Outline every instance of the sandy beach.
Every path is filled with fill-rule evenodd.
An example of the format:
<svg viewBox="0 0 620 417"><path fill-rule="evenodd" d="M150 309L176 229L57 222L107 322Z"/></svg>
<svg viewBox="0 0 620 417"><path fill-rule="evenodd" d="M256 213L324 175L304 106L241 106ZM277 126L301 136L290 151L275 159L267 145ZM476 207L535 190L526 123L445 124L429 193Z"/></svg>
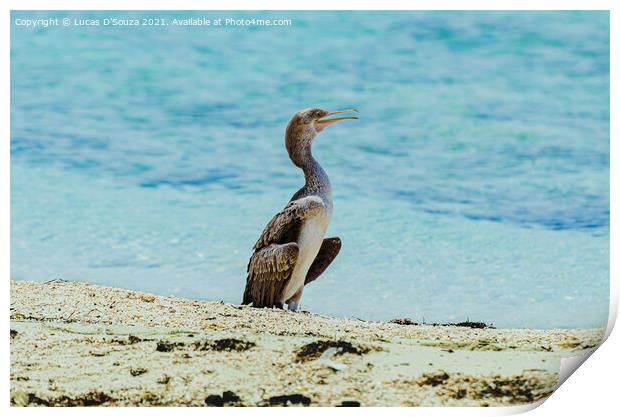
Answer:
<svg viewBox="0 0 620 417"><path fill-rule="evenodd" d="M15 406L127 405L252 406L302 405L319 406L498 406L523 404L539 400L551 394L555 386L561 357L579 355L594 347L602 338L604 329L547 330L474 328L457 326L421 325L374 322L276 310L159 296L75 282L53 281L46 283L11 281L11 403Z"/></svg>

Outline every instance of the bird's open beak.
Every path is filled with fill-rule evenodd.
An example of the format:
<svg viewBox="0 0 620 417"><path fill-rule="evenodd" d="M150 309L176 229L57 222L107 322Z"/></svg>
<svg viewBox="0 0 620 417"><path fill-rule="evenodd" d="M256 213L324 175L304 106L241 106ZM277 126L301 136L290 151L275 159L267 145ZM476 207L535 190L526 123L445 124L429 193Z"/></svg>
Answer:
<svg viewBox="0 0 620 417"><path fill-rule="evenodd" d="M335 123L342 120L355 120L359 118L356 116L330 118L335 115L352 113L356 113L359 111L356 109L349 109L346 110L330 112L325 116L320 119L316 120L314 124L316 130L320 132L326 127L331 124Z"/></svg>

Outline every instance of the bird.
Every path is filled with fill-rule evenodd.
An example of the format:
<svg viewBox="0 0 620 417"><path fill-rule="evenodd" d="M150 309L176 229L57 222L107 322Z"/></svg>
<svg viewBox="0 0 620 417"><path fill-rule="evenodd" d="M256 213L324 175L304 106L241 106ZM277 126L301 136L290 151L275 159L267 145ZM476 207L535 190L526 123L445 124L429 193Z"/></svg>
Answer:
<svg viewBox="0 0 620 417"><path fill-rule="evenodd" d="M285 146L292 163L304 172L305 183L292 197L283 209L270 220L253 247L253 252L248 262L246 283L242 304L260 308L263 307L284 309L285 303L290 312L298 310L305 285L317 279L333 261L341 250L341 239L337 237L324 237L332 216L333 206L331 185L327 174L312 154L312 145L315 138L329 125L345 120L355 120L359 118L351 113L359 113L356 109L329 111L315 108L296 111L285 129Z"/></svg>

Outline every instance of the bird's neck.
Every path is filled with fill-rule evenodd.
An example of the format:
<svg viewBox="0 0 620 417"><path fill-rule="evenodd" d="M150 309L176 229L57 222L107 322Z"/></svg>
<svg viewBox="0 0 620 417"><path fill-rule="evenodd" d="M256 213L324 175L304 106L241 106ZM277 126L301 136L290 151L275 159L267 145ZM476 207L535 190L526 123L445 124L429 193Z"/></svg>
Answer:
<svg viewBox="0 0 620 417"><path fill-rule="evenodd" d="M293 163L300 168L304 172L305 180L304 190L308 193L324 194L327 196L331 196L331 185L327 174L316 159L313 157L310 145L301 150L300 151L293 160Z"/></svg>

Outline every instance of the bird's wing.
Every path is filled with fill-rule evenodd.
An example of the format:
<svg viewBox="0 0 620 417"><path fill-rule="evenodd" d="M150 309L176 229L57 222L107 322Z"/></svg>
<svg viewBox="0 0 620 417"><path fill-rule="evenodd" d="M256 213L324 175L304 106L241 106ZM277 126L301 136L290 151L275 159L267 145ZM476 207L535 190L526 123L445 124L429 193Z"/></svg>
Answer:
<svg viewBox="0 0 620 417"><path fill-rule="evenodd" d="M311 217L315 215L321 210L326 209L323 201L318 196L309 196L289 202L286 207L272 218L265 228L253 248L257 250L273 243L283 243L282 239L290 229L299 224L300 221Z"/></svg>
<svg viewBox="0 0 620 417"><path fill-rule="evenodd" d="M311 265L306 276L304 286L317 279L325 270L328 267L338 254L341 248L341 240L337 237L325 238L315 259Z"/></svg>
<svg viewBox="0 0 620 417"><path fill-rule="evenodd" d="M278 302L278 298L290 278L300 250L295 242L283 244L271 244L255 251L249 262L247 280L243 298L243 304L247 304L252 303L254 307L273 307Z"/></svg>

